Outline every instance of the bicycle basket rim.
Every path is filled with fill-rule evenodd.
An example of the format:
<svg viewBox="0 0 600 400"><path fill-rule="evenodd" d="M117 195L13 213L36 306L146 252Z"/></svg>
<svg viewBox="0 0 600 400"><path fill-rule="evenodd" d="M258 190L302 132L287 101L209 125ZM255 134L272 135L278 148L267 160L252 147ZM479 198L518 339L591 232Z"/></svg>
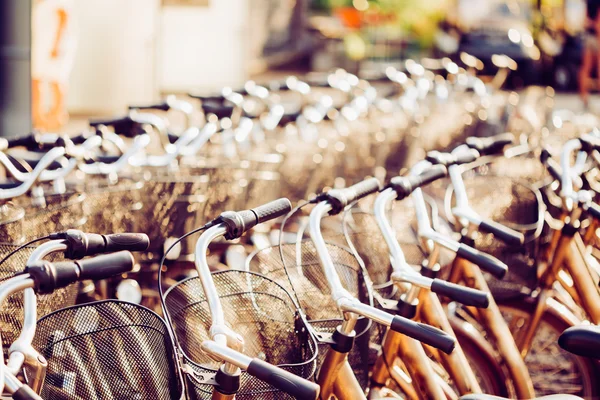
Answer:
<svg viewBox="0 0 600 400"><path fill-rule="evenodd" d="M338 318L320 319L308 319L303 309L299 305L296 300L300 301L296 294L292 299L293 302L303 319L308 325L311 332L319 332L312 326L312 322L343 321L342 317ZM279 245L272 245L261 249L257 249L248 255L244 266L246 272L262 275L262 274L253 271L249 271L251 261L253 260L254 256L261 252L269 249L272 251L276 251L277 256L279 257ZM357 320L368 320L367 326L361 331L356 333L356 339L369 331L373 321L360 315ZM336 243L325 242L327 246L334 246L348 252L351 255L356 258L351 249ZM300 242L284 243L284 245L295 246L303 242L312 243L311 238L303 238ZM369 305L374 306L374 298L372 290L368 288L367 292L369 296ZM358 266L355 272L363 274L365 273L364 269L361 265L361 261L357 260ZM294 286L286 271L286 276L292 290L294 290ZM282 262L282 269L286 270L285 263ZM316 341L321 343L317 338Z"/></svg>
<svg viewBox="0 0 600 400"><path fill-rule="evenodd" d="M142 305L126 301L115 299L106 299L87 303L73 305L56 310L42 317L37 321L36 325L48 318L59 313L88 306L95 306L105 304L107 303L131 306L144 311L153 317L163 325L165 333L162 335L165 339L165 347L170 346L172 357L174 371L179 381L179 390L180 394L179 399L182 400L185 398L185 383L180 362L180 358L179 353L165 321L161 316L152 310ZM169 342L166 342L167 337Z"/></svg>
<svg viewBox="0 0 600 400"><path fill-rule="evenodd" d="M227 270L223 271L217 271L210 274L213 275L220 275L230 273L240 273L247 274L259 277L269 282L274 284L286 294L291 302L297 316L301 319L303 324L307 327L308 336L310 341L312 341L315 350L310 358L302 362L291 364L277 364L278 367L286 367L303 366L315 361L318 355L317 346L318 342L311 329L310 325L301 311L297 306L289 292L279 284L277 282L262 274L251 271L235 270ZM191 359L180 345L177 345L179 352L190 364L209 371L217 372L217 370L200 364ZM192 280L199 279L198 275L181 280L167 289L164 293L163 299L166 305L167 303L166 298L170 292L180 285ZM207 382L197 382L204 385ZM174 335L176 333L174 329L173 331Z"/></svg>

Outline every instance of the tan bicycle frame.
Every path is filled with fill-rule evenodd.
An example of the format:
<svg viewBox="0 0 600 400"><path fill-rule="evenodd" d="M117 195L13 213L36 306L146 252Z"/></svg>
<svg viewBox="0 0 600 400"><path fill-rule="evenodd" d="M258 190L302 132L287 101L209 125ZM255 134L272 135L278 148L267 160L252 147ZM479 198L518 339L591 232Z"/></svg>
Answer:
<svg viewBox="0 0 600 400"><path fill-rule="evenodd" d="M233 400L235 395L229 395L223 394L221 393L216 390L214 390L211 399L214 400Z"/></svg>
<svg viewBox="0 0 600 400"><path fill-rule="evenodd" d="M397 333L388 330L385 337L382 352L373 368L372 379L376 384L384 385L389 376L388 366L392 367L398 358L403 362L417 392L419 398L445 399L447 397L440 386L429 360L420 343ZM458 342L453 352L449 355L438 351L432 351L438 361L445 369L457 387L460 394L481 393L481 389L470 365ZM427 323L444 331L453 337L456 337L440 301L436 294L426 290L419 291L416 321ZM389 360L386 366L385 360Z"/></svg>
<svg viewBox="0 0 600 400"><path fill-rule="evenodd" d="M397 359L401 359L410 377L418 399L434 399L445 400L446 396L435 378L435 373L431 366L431 362L425 353L421 343L402 334L392 331L388 329L385 336L382 351L377 360L372 373L372 381L381 386L385 386L391 372L387 367L392 368L395 364Z"/></svg>
<svg viewBox="0 0 600 400"><path fill-rule="evenodd" d="M577 232L573 237L562 235L560 230L555 232L556 244L554 255L550 264L543 271L540 278L540 292L537 298L536 309L518 345L523 357L526 356L533 342L533 338L541 320L548 307L547 302L552 296L552 288L555 281L563 282L559 277L560 270L564 269L571 277L573 281L573 288L567 288L567 291L574 291L580 305L594 324L600 324L600 293L595 284L585 257L585 245L581 236Z"/></svg>
<svg viewBox="0 0 600 400"><path fill-rule="evenodd" d="M535 394L532 381L524 361L514 340L508 340L513 336L497 305L492 297L490 297L489 305L487 309L476 309L476 313L477 319L493 341L498 352L506 365L515 388L517 397L522 399L533 398ZM468 286L489 293L490 290L484 277L479 267L464 259L456 257L452 264L449 281L456 283L464 282Z"/></svg>
<svg viewBox="0 0 600 400"><path fill-rule="evenodd" d="M347 353L343 353L336 351L330 347L327 351L325 358L319 372L317 379L317 383L321 387L320 400L328 400L333 396L339 400L366 399L365 395L353 372L351 367L348 362Z"/></svg>

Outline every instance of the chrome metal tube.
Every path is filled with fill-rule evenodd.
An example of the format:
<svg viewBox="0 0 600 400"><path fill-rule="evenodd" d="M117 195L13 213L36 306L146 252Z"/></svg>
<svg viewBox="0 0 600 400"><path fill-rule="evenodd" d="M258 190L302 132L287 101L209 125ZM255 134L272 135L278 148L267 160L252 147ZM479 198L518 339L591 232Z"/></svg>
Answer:
<svg viewBox="0 0 600 400"><path fill-rule="evenodd" d="M332 297L337 303L339 299L346 298L353 299L354 297L344 288L338 275L322 235L320 224L322 217L326 216L331 209L331 206L326 200L317 204L311 212L309 219L309 230L311 238L315 246L324 273L330 288Z"/></svg>
<svg viewBox="0 0 600 400"><path fill-rule="evenodd" d="M388 246L392 259L392 267L394 271L400 271L406 269L411 267L407 265L405 257L401 248L397 241L392 227L386 215L387 206L392 203L396 197L396 192L391 188L386 189L377 196L374 206L374 214L380 230Z"/></svg>
<svg viewBox="0 0 600 400"><path fill-rule="evenodd" d="M561 152L560 163L562 171L561 182L561 188L560 195L568 199L572 198L573 192L573 184L571 172L571 156L572 152L581 148L581 143L579 139L571 139L564 144Z"/></svg>
<svg viewBox="0 0 600 400"><path fill-rule="evenodd" d="M195 264L208 304L211 317L211 335L213 339L219 343L219 345L226 346L226 341L224 342L221 335L217 333L220 330L224 330L227 328L218 292L215 286L208 264L206 256L210 243L215 239L224 235L227 231L224 224L218 224L208 229L201 235L196 244L195 253Z"/></svg>
<svg viewBox="0 0 600 400"><path fill-rule="evenodd" d="M202 350L213 357L224 361L237 367L238 368L246 370L250 364L252 360L252 358L244 354L230 348L226 346L220 344L215 341L211 340L207 340L202 342L201 347Z"/></svg>

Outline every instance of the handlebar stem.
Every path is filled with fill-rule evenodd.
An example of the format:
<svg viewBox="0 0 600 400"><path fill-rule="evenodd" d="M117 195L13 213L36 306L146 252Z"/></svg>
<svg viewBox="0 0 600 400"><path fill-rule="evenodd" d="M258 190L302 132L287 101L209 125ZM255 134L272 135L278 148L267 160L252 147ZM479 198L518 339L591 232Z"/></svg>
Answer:
<svg viewBox="0 0 600 400"><path fill-rule="evenodd" d="M12 343L8 351L9 357L7 362L7 366L11 373L18 374L24 362L36 367L36 371L43 373L44 369L37 368L42 361L38 352L33 348L32 343L36 331L37 313L37 299L33 287L35 282L29 278L28 286L19 290L24 290L24 319L22 328L20 333L16 340ZM28 259L27 264L37 262L51 253L60 252L68 249L64 240L51 240L39 246L33 251ZM37 376L32 379L36 381L44 378L41 376ZM0 296L0 305L3 300Z"/></svg>
<svg viewBox="0 0 600 400"><path fill-rule="evenodd" d="M574 193L573 186L573 182L571 174L571 164L570 166L571 155L573 151L581 149L581 143L579 139L571 139L564 144L562 150L560 160L561 168L563 172L561 178L561 187L560 194L564 199L565 205L569 211L573 206L573 202L572 197Z"/></svg>
<svg viewBox="0 0 600 400"><path fill-rule="evenodd" d="M406 262L404 254L395 237L394 232L386 215L386 210L396 197L396 192L391 188L386 189L377 196L374 206L374 214L380 230L388 246L392 259L392 267L394 271L402 271L411 267Z"/></svg>
<svg viewBox="0 0 600 400"><path fill-rule="evenodd" d="M322 201L316 205L309 215L309 230L310 236L314 244L327 281L331 291L331 295L334 301L338 303L340 299L352 299L354 298L343 286L337 273L333 262L329 253L321 232L320 223L322 218L328 214L332 209L331 205L326 201Z"/></svg>
<svg viewBox="0 0 600 400"><path fill-rule="evenodd" d="M225 224L221 223L208 229L201 235L196 244L195 253L195 264L206 298L211 316L211 327L209 332L213 343L218 346L227 348L231 347L239 354L243 350L244 344L244 339L226 325L224 314L217 289L216 288L208 264L206 256L210 243L217 238L224 236L227 231ZM237 372L238 365L225 358L220 358L221 361L225 361L225 372L232 374ZM204 342L202 346L204 349Z"/></svg>

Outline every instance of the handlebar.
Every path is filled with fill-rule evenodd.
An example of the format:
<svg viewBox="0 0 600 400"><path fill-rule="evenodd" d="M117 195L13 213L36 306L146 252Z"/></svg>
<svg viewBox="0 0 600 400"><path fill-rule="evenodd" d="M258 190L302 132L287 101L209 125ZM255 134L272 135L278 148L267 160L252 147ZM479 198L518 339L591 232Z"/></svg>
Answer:
<svg viewBox="0 0 600 400"><path fill-rule="evenodd" d="M43 400L41 396L40 396L27 385L25 384L24 384L12 394L12 399L15 400Z"/></svg>
<svg viewBox="0 0 600 400"><path fill-rule="evenodd" d="M104 235L95 233L86 233L79 230L71 229L64 232L50 234L50 239L62 239L66 241L67 245L67 249L64 253L66 258L73 259L80 259L84 257L105 253L117 252L122 250L135 251L143 251L147 250L150 244L149 238L146 234L136 233L121 233Z"/></svg>
<svg viewBox="0 0 600 400"><path fill-rule="evenodd" d="M435 165L442 165L448 167L454 165L458 165L467 164L473 162L478 158L479 154L475 150L471 149L468 151L463 151L456 153L447 153L436 151L432 151L427 153L426 160Z"/></svg>
<svg viewBox="0 0 600 400"><path fill-rule="evenodd" d="M228 231L224 235L227 240L231 240L239 237L244 233L256 225L279 217L285 215L291 211L292 207L290 201L286 198L281 198L249 210L245 210L237 212L229 211L222 213L216 221L223 223Z"/></svg>
<svg viewBox="0 0 600 400"><path fill-rule="evenodd" d="M320 198L320 200L326 201L331 207L330 215L339 214L346 206L371 194L378 191L380 188L380 182L375 178L368 178L347 188L341 189L333 189L323 194Z"/></svg>
<svg viewBox="0 0 600 400"><path fill-rule="evenodd" d="M350 313L363 316L389 327L397 332L402 333L435 347L445 352L451 352L454 346L454 339L444 332L399 316L395 316L366 304L362 303L344 288L338 275L322 235L320 227L321 218L333 210L329 200L323 200L316 205L309 215L309 229L311 238L315 246L326 279L330 288L331 296L341 312ZM348 319L343 327L349 334L354 328L355 319ZM372 187L373 183L360 187Z"/></svg>
<svg viewBox="0 0 600 400"><path fill-rule="evenodd" d="M55 262L55 263L45 260L28 264L25 270L34 281L34 287L37 293L42 294L48 294L52 293L57 289L65 287L72 283L83 280L90 279L95 281L104 279L124 273L129 272L133 269L134 261L132 254L128 251L122 251L114 253L103 255L88 259L79 261Z"/></svg>
<svg viewBox="0 0 600 400"><path fill-rule="evenodd" d="M417 175L393 177L387 187L392 188L397 194L396 200L401 200L407 197L416 189L424 186L438 179L445 177L447 174L447 168L443 165L434 165Z"/></svg>
<svg viewBox="0 0 600 400"><path fill-rule="evenodd" d="M507 265L491 255L484 253L465 244L461 243L456 251L456 255L476 265L493 275L498 279L502 279L505 275L508 269Z"/></svg>
<svg viewBox="0 0 600 400"><path fill-rule="evenodd" d="M269 363L257 358L253 358L246 370L251 375L299 399L317 399L321 388L316 384Z"/></svg>
<svg viewBox="0 0 600 400"><path fill-rule="evenodd" d="M466 306L472 306L480 308L487 308L489 305L489 297L488 293L475 289L459 285L436 278L432 280L431 291L440 295L445 296Z"/></svg>
<svg viewBox="0 0 600 400"><path fill-rule="evenodd" d="M467 138L466 141L467 146L477 151L481 155L490 155L502 153L505 147L514 143L515 139L514 135L511 133L504 133L498 135L487 138L471 137Z"/></svg>
<svg viewBox="0 0 600 400"><path fill-rule="evenodd" d="M523 245L525 239L523 234L492 220L482 220L479 225L479 229L484 232L490 233L494 235L494 237L501 240L507 244L515 246Z"/></svg>
<svg viewBox="0 0 600 400"><path fill-rule="evenodd" d="M217 359L234 365L239 368L246 370L247 373L273 386L282 391L287 393L295 398L308 400L317 399L321 388L316 384L262 360L256 358L252 358L242 353L211 340L206 340L201 345L202 350Z"/></svg>

